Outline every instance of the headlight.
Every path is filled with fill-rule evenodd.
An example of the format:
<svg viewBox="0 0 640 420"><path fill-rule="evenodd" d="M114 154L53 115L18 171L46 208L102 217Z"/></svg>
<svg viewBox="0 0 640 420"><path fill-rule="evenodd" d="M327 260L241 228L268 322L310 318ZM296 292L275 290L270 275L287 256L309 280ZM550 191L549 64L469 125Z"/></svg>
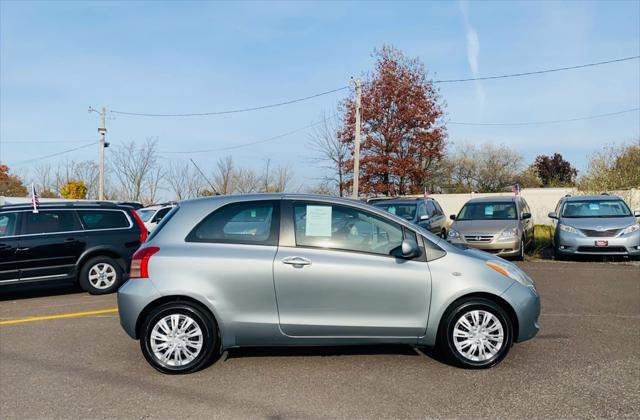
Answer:
<svg viewBox="0 0 640 420"><path fill-rule="evenodd" d="M460 237L460 233L453 229L450 229L448 233L448 238L451 239L459 239Z"/></svg>
<svg viewBox="0 0 640 420"><path fill-rule="evenodd" d="M511 240L517 237L518 233L518 232L517 228L513 228L511 229L507 229L502 232L499 237L499 240Z"/></svg>
<svg viewBox="0 0 640 420"><path fill-rule="evenodd" d="M570 226L562 224L559 224L559 226L560 230L571 233L576 234L580 233L578 231L578 230Z"/></svg>
<svg viewBox="0 0 640 420"><path fill-rule="evenodd" d="M640 226L639 224L636 224L629 226L623 230L622 235L632 233L636 231L640 230Z"/></svg>
<svg viewBox="0 0 640 420"><path fill-rule="evenodd" d="M498 272L503 275L512 279L527 287L533 287L533 281L520 269L516 266L505 261L494 259L486 261L486 265L490 268Z"/></svg>

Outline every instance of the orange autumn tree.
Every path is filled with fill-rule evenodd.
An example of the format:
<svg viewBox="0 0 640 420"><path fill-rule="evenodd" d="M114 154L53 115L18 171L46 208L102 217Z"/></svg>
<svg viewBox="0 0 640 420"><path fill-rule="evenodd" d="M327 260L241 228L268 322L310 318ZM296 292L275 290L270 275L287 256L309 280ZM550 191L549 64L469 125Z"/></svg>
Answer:
<svg viewBox="0 0 640 420"><path fill-rule="evenodd" d="M9 172L10 170L8 166L4 165L0 165L0 196L9 196L22 197L27 195L27 188L23 183L19 176L10 174Z"/></svg>
<svg viewBox="0 0 640 420"><path fill-rule="evenodd" d="M63 198L68 199L85 199L87 194L87 190L86 186L83 181L76 181L70 180L63 185L60 189L60 193Z"/></svg>
<svg viewBox="0 0 640 420"><path fill-rule="evenodd" d="M427 184L428 177L433 174L436 165L443 157L447 134L443 119L443 105L439 94L427 76L424 65L417 59L409 59L400 51L390 46L386 46L373 52L377 60L373 74L367 76L363 82L361 108L360 193L370 195L397 195L421 193ZM344 115L342 128L338 134L343 142L349 145L353 153L355 116L355 97L353 93L340 106ZM345 162L345 168L351 179L346 181L347 186L352 185L353 161L352 157Z"/></svg>

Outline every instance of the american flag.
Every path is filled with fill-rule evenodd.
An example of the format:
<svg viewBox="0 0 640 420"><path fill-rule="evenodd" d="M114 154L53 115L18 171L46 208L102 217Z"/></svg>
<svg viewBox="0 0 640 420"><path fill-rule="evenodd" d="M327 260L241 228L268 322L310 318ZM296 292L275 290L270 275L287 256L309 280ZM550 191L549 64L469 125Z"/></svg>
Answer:
<svg viewBox="0 0 640 420"><path fill-rule="evenodd" d="M512 190L514 194L516 196L520 194L520 187L518 183L517 182L514 186L513 184Z"/></svg>
<svg viewBox="0 0 640 420"><path fill-rule="evenodd" d="M39 198L37 192L33 183L32 182L31 189L31 200L33 207L33 213L38 213L38 209L37 207L39 204Z"/></svg>

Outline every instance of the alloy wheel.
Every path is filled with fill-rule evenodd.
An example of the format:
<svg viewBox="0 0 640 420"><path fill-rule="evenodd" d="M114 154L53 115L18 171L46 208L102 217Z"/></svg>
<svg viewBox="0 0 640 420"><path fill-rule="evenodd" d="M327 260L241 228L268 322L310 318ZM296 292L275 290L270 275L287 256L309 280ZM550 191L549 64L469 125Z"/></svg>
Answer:
<svg viewBox="0 0 640 420"><path fill-rule="evenodd" d="M475 362L481 362L489 360L496 356L500 351L503 346L505 337L504 327L498 318L490 312L483 310L476 309L465 313L458 319L453 330L453 342L458 353L466 359Z"/></svg>
<svg viewBox="0 0 640 420"><path fill-rule="evenodd" d="M167 367L177 367L184 366L194 361L202 351L204 339L203 331L196 321L190 316L183 314L172 314L164 317L157 321L152 330L149 339L150 348L158 362Z"/></svg>
<svg viewBox="0 0 640 420"><path fill-rule="evenodd" d="M112 287L117 279L117 273L115 268L111 265L107 263L97 263L90 268L88 274L88 279L91 285L97 289L102 290Z"/></svg>

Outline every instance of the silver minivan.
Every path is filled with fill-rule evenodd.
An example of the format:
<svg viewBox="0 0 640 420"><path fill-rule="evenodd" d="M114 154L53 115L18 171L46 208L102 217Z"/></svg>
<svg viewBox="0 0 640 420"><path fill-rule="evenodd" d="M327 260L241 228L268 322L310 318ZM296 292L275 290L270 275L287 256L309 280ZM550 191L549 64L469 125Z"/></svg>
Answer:
<svg viewBox="0 0 640 420"><path fill-rule="evenodd" d="M359 201L324 196L283 194L258 194L238 196L220 196L181 202L169 212L133 258L129 281L117 292L121 325L133 339L139 339L144 358L162 373L189 373L209 365L224 349L246 346L305 346L401 343L417 346L437 346L453 363L470 368L492 367L505 357L513 343L531 339L539 330L540 301L532 280L514 264L479 251L460 249L406 220Z"/></svg>

